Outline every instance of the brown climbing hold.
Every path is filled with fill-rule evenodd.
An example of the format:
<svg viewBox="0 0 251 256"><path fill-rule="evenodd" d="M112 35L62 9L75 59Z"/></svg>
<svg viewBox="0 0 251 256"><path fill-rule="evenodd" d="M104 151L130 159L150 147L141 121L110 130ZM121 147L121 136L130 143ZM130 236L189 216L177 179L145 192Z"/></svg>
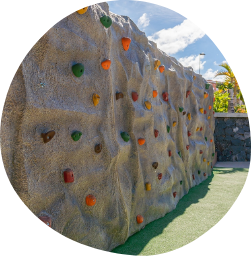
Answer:
<svg viewBox="0 0 251 256"><path fill-rule="evenodd" d="M141 215L137 215L136 219L138 224L142 223L144 220L143 216Z"/></svg>
<svg viewBox="0 0 251 256"><path fill-rule="evenodd" d="M50 228L51 228L51 218L48 216L40 216L38 219L44 223L44 224Z"/></svg>
<svg viewBox="0 0 251 256"><path fill-rule="evenodd" d="M211 110L212 106L210 104L209 106L209 110Z"/></svg>
<svg viewBox="0 0 251 256"><path fill-rule="evenodd" d="M175 120L173 123L173 127L175 127L177 123Z"/></svg>
<svg viewBox="0 0 251 256"><path fill-rule="evenodd" d="M41 136L43 139L44 143L46 143L50 141L54 136L55 135L55 131L50 131L46 133L42 133Z"/></svg>
<svg viewBox="0 0 251 256"><path fill-rule="evenodd" d="M77 14L82 14L86 13L86 12L88 9L88 7L84 7L86 8L83 8L77 11L79 13Z"/></svg>
<svg viewBox="0 0 251 256"><path fill-rule="evenodd" d="M188 151L190 146L188 144L187 146L186 144L186 148Z"/></svg>
<svg viewBox="0 0 251 256"><path fill-rule="evenodd" d="M141 138L138 139L138 144L140 145L144 145L145 143L145 139Z"/></svg>
<svg viewBox="0 0 251 256"><path fill-rule="evenodd" d="M64 172L64 179L65 183L70 183L74 182L74 175L72 170L70 169L66 169Z"/></svg>
<svg viewBox="0 0 251 256"><path fill-rule="evenodd" d="M157 97L158 93L157 90L153 90L153 98Z"/></svg>
<svg viewBox="0 0 251 256"><path fill-rule="evenodd" d="M104 68L102 69L108 70L109 69L111 64L111 60L108 59L108 60L103 61L101 64L101 66Z"/></svg>
<svg viewBox="0 0 251 256"><path fill-rule="evenodd" d="M94 206L96 202L96 200L95 196L94 196L90 194L86 196L86 204L89 206Z"/></svg>
<svg viewBox="0 0 251 256"><path fill-rule="evenodd" d="M192 134L189 130L188 132L188 136L189 138Z"/></svg>
<svg viewBox="0 0 251 256"><path fill-rule="evenodd" d="M121 99L119 98L123 98L123 93L119 92L121 93L116 93L116 100Z"/></svg>
<svg viewBox="0 0 251 256"><path fill-rule="evenodd" d="M163 100L167 102L168 100L168 93L167 92L163 92L162 94Z"/></svg>
<svg viewBox="0 0 251 256"><path fill-rule="evenodd" d="M158 162L154 162L152 165L154 169L157 169L158 165Z"/></svg>
<svg viewBox="0 0 251 256"><path fill-rule="evenodd" d="M187 99L190 94L191 92L189 89L186 93L186 97Z"/></svg>
<svg viewBox="0 0 251 256"><path fill-rule="evenodd" d="M95 151L96 153L100 153L102 149L102 144L98 144L96 145L95 146Z"/></svg>
<svg viewBox="0 0 251 256"><path fill-rule="evenodd" d="M160 65L162 66L159 66L159 70L161 74L165 69L165 66L164 65Z"/></svg>
<svg viewBox="0 0 251 256"><path fill-rule="evenodd" d="M196 129L196 132L200 130L200 128L198 126Z"/></svg>
<svg viewBox="0 0 251 256"><path fill-rule="evenodd" d="M173 192L173 197L175 198L177 194L177 192Z"/></svg>
<svg viewBox="0 0 251 256"><path fill-rule="evenodd" d="M183 115L186 115L186 111L183 111Z"/></svg>
<svg viewBox="0 0 251 256"><path fill-rule="evenodd" d="M158 179L161 180L162 178L162 173L159 173L158 175Z"/></svg>
<svg viewBox="0 0 251 256"><path fill-rule="evenodd" d="M154 63L154 70L158 70L157 69L161 64L162 63L158 60L157 59Z"/></svg>
<svg viewBox="0 0 251 256"><path fill-rule="evenodd" d="M97 106L99 104L100 96L97 94L93 94L93 100L94 106Z"/></svg>
<svg viewBox="0 0 251 256"><path fill-rule="evenodd" d="M169 157L171 157L172 153L171 154L171 150L169 150Z"/></svg>
<svg viewBox="0 0 251 256"><path fill-rule="evenodd" d="M138 96L137 92L132 92L132 97L133 101L137 101L138 97Z"/></svg>
<svg viewBox="0 0 251 256"><path fill-rule="evenodd" d="M207 159L203 158L203 162L206 162L206 160Z"/></svg>
<svg viewBox="0 0 251 256"><path fill-rule="evenodd" d="M151 103L149 101L145 101L145 105L148 110L152 109L151 108Z"/></svg>
<svg viewBox="0 0 251 256"><path fill-rule="evenodd" d="M156 129L154 129L154 134L155 138L157 138L159 134L159 131Z"/></svg>
<svg viewBox="0 0 251 256"><path fill-rule="evenodd" d="M204 173L203 174L206 178L206 173Z"/></svg>
<svg viewBox="0 0 251 256"><path fill-rule="evenodd" d="M203 152L204 151L200 150L200 154L203 154Z"/></svg>
<svg viewBox="0 0 251 256"><path fill-rule="evenodd" d="M204 110L204 114L208 113L206 112L208 111Z"/></svg>
<svg viewBox="0 0 251 256"><path fill-rule="evenodd" d="M200 127L200 131L204 130L202 129L204 128Z"/></svg>
<svg viewBox="0 0 251 256"><path fill-rule="evenodd" d="M151 183L147 182L145 185L147 191L150 191L151 189Z"/></svg>
<svg viewBox="0 0 251 256"><path fill-rule="evenodd" d="M193 173L192 178L193 176L193 180L195 180L195 175Z"/></svg>
<svg viewBox="0 0 251 256"><path fill-rule="evenodd" d="M124 37L121 39L124 50L127 51L129 49L131 41L131 39L127 37Z"/></svg>
<svg viewBox="0 0 251 256"><path fill-rule="evenodd" d="M187 114L188 120L191 120L191 114L189 113Z"/></svg>

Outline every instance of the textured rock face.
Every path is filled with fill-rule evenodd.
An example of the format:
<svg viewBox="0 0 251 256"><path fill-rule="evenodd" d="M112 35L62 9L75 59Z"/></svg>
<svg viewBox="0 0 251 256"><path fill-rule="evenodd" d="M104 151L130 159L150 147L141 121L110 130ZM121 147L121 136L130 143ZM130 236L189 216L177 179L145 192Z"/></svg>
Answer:
<svg viewBox="0 0 251 256"><path fill-rule="evenodd" d="M214 130L213 110L209 110L209 106L213 104L213 88L205 89L205 80L188 68L184 68L179 62L158 49L155 43L149 41L129 18L110 13L107 3L92 6L82 15L76 12L62 20L47 32L30 51L20 66L10 87L3 112L1 127L1 143L3 160L9 179L18 194L31 211L53 229L74 240L99 249L110 250L125 242L127 238L142 228L148 223L163 216L175 208L180 198L188 193L189 189L206 179L211 173L212 154L214 150L213 134ZM84 66L84 72L77 77L73 74L72 66L79 63ZM109 16L112 20L112 25L106 29L99 19L104 15ZM129 48L126 52L121 40L124 36L131 39ZM108 59L111 61L109 70L104 69L101 63ZM122 131L127 137L126 142L121 136ZM206 114L200 112L201 107L206 110ZM205 90L210 96L204 98ZM94 102L95 96L98 101Z"/></svg>

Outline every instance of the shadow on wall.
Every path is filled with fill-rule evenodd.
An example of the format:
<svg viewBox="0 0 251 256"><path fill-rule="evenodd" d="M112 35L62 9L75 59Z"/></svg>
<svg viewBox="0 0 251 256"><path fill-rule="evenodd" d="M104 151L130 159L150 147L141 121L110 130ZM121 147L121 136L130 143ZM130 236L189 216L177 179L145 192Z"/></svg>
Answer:
<svg viewBox="0 0 251 256"><path fill-rule="evenodd" d="M200 199L204 198L209 190L209 186L214 176L213 172L212 175L208 177L209 178L198 185L190 189L188 194L181 199L177 205L176 209L165 215L164 217L154 221L146 225L144 229L128 238L125 244L119 246L112 250L112 252L121 254L136 255L140 254L140 253L149 242L153 238L163 233L163 231L174 219L183 214L190 205L198 203Z"/></svg>

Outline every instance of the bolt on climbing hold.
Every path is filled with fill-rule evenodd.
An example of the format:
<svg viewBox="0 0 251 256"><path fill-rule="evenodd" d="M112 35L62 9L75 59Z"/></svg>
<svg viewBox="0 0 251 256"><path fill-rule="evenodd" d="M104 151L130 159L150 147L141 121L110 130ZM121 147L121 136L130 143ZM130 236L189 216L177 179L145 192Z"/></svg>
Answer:
<svg viewBox="0 0 251 256"><path fill-rule="evenodd" d="M208 93L204 92L204 99L205 99L210 95Z"/></svg>
<svg viewBox="0 0 251 256"><path fill-rule="evenodd" d="M209 119L212 117L208 116L208 120Z"/></svg>
<svg viewBox="0 0 251 256"><path fill-rule="evenodd" d="M104 27L109 28L112 24L112 19L108 16L104 15L104 16L100 18L100 20L103 26L106 26Z"/></svg>
<svg viewBox="0 0 251 256"><path fill-rule="evenodd" d="M195 175L193 173L192 177L194 181L195 179Z"/></svg>
<svg viewBox="0 0 251 256"><path fill-rule="evenodd" d="M181 186L183 182L183 181L181 179L180 184Z"/></svg>
<svg viewBox="0 0 251 256"><path fill-rule="evenodd" d="M144 221L144 219L142 215L137 215L136 218L137 223L140 224Z"/></svg>
<svg viewBox="0 0 251 256"><path fill-rule="evenodd" d="M177 194L177 192L173 192L173 197L175 198Z"/></svg>
<svg viewBox="0 0 251 256"><path fill-rule="evenodd" d="M186 93L186 97L187 99L190 94L191 92L189 89Z"/></svg>
<svg viewBox="0 0 251 256"><path fill-rule="evenodd" d="M99 104L100 96L97 94L93 94L93 100L94 106L97 106Z"/></svg>
<svg viewBox="0 0 251 256"><path fill-rule="evenodd" d="M206 89L209 89L210 84L208 83L206 83L205 86Z"/></svg>
<svg viewBox="0 0 251 256"><path fill-rule="evenodd" d="M212 157L214 157L215 153L212 153Z"/></svg>
<svg viewBox="0 0 251 256"><path fill-rule="evenodd" d="M204 171L203 175L206 177L206 173Z"/></svg>
<svg viewBox="0 0 251 256"><path fill-rule="evenodd" d="M145 143L145 139L143 138L139 138L138 141L139 146L140 145L144 145Z"/></svg>
<svg viewBox="0 0 251 256"><path fill-rule="evenodd" d="M205 141L207 141L207 137L205 137Z"/></svg>
<svg viewBox="0 0 251 256"><path fill-rule="evenodd" d="M154 169L157 169L158 165L158 162L153 162L153 163L152 165Z"/></svg>
<svg viewBox="0 0 251 256"><path fill-rule="evenodd" d="M198 170L198 174L202 173L200 172L202 171Z"/></svg>
<svg viewBox="0 0 251 256"><path fill-rule="evenodd" d="M179 107L179 112L181 112L185 109L183 107Z"/></svg>
<svg viewBox="0 0 251 256"><path fill-rule="evenodd" d="M175 120L173 123L173 127L175 127L177 123Z"/></svg>
<svg viewBox="0 0 251 256"><path fill-rule="evenodd" d="M188 120L191 120L191 114L189 113L187 114Z"/></svg>
<svg viewBox="0 0 251 256"><path fill-rule="evenodd" d="M189 138L192 134L189 130L188 132L188 136Z"/></svg>
<svg viewBox="0 0 251 256"><path fill-rule="evenodd" d="M137 92L132 92L132 97L133 101L137 101L138 97L138 96Z"/></svg>
<svg viewBox="0 0 251 256"><path fill-rule="evenodd" d="M44 143L46 143L50 141L54 136L55 135L55 131L50 131L46 133L42 133L41 136L43 139Z"/></svg>
<svg viewBox="0 0 251 256"><path fill-rule="evenodd" d="M100 153L102 149L102 144L98 144L96 145L95 146L95 151L96 153Z"/></svg>
<svg viewBox="0 0 251 256"><path fill-rule="evenodd" d="M66 169L63 174L64 174L64 179L65 183L70 183L74 182L74 175L72 170L70 169Z"/></svg>
<svg viewBox="0 0 251 256"><path fill-rule="evenodd" d="M200 131L204 130L202 129L204 128L200 127Z"/></svg>
<svg viewBox="0 0 251 256"><path fill-rule="evenodd" d="M82 135L82 132L76 131L72 133L71 136L74 141L78 141Z"/></svg>
<svg viewBox="0 0 251 256"><path fill-rule="evenodd" d="M170 126L167 125L167 131L169 134L170 130Z"/></svg>
<svg viewBox="0 0 251 256"><path fill-rule="evenodd" d="M161 180L162 178L162 173L159 173L158 175L158 179Z"/></svg>
<svg viewBox="0 0 251 256"><path fill-rule="evenodd" d="M215 111L213 111L213 116L215 113Z"/></svg>
<svg viewBox="0 0 251 256"><path fill-rule="evenodd" d="M162 65L158 67L160 68L159 69L160 73L163 73L164 69L165 71L165 67L166 66Z"/></svg>
<svg viewBox="0 0 251 256"><path fill-rule="evenodd" d="M117 92L116 95L116 100L121 99L119 98L123 98L123 93L119 92Z"/></svg>
<svg viewBox="0 0 251 256"><path fill-rule="evenodd" d="M200 128L198 126L196 129L196 132L200 130Z"/></svg>
<svg viewBox="0 0 251 256"><path fill-rule="evenodd" d="M183 115L186 115L186 111L183 111Z"/></svg>
<svg viewBox="0 0 251 256"><path fill-rule="evenodd" d="M153 90L153 98L157 97L158 93L157 90Z"/></svg>
<svg viewBox="0 0 251 256"><path fill-rule="evenodd" d="M83 14L87 12L88 8L89 7L84 7L86 8L83 8L77 11L79 14Z"/></svg>
<svg viewBox="0 0 251 256"><path fill-rule="evenodd" d="M213 141L211 138L210 140L211 144Z"/></svg>
<svg viewBox="0 0 251 256"><path fill-rule="evenodd" d="M39 216L39 219L43 222L48 226L51 227L51 222L52 224L51 218L48 216Z"/></svg>
<svg viewBox="0 0 251 256"><path fill-rule="evenodd" d="M206 160L207 159L203 158L203 162L206 162Z"/></svg>
<svg viewBox="0 0 251 256"><path fill-rule="evenodd" d="M204 109L202 108L200 108L199 111L203 114L204 113Z"/></svg>
<svg viewBox="0 0 251 256"><path fill-rule="evenodd" d="M208 108L209 108L210 111L212 108L212 106L210 104Z"/></svg>
<svg viewBox="0 0 251 256"><path fill-rule="evenodd" d="M157 69L161 64L162 63L158 60L157 59L154 63L154 70L158 70Z"/></svg>
<svg viewBox="0 0 251 256"><path fill-rule="evenodd" d="M162 94L163 100L167 102L168 100L168 93L167 92L163 92Z"/></svg>
<svg viewBox="0 0 251 256"><path fill-rule="evenodd" d="M190 146L188 144L187 146L186 144L186 148L188 151Z"/></svg>
<svg viewBox="0 0 251 256"><path fill-rule="evenodd" d="M89 206L94 206L96 202L96 200L95 196L94 196L90 194L86 196L86 204Z"/></svg>
<svg viewBox="0 0 251 256"><path fill-rule="evenodd" d="M203 154L203 152L204 151L200 150L200 154Z"/></svg>
<svg viewBox="0 0 251 256"><path fill-rule="evenodd" d="M195 74L193 77L193 80L197 79L196 78Z"/></svg>
<svg viewBox="0 0 251 256"><path fill-rule="evenodd" d="M204 114L208 113L206 112L208 111L204 110Z"/></svg>
<svg viewBox="0 0 251 256"><path fill-rule="evenodd" d="M124 141L127 142L131 139L130 138L129 134L125 132L121 132L121 136Z"/></svg>
<svg viewBox="0 0 251 256"><path fill-rule="evenodd" d="M145 105L148 110L152 109L151 108L151 103L149 101L145 101Z"/></svg>
<svg viewBox="0 0 251 256"><path fill-rule="evenodd" d="M181 158L182 157L181 152L179 150L178 154Z"/></svg>
<svg viewBox="0 0 251 256"><path fill-rule="evenodd" d="M169 157L173 156L172 155L171 150L169 150Z"/></svg>
<svg viewBox="0 0 251 256"><path fill-rule="evenodd" d="M131 41L131 39L127 37L124 37L120 40L122 41L122 45L125 51L127 51L129 49Z"/></svg>
<svg viewBox="0 0 251 256"><path fill-rule="evenodd" d="M147 191L150 191L151 189L151 183L147 182L145 185Z"/></svg>
<svg viewBox="0 0 251 256"><path fill-rule="evenodd" d="M154 134L155 138L157 138L159 134L159 131L156 129L154 129Z"/></svg>
<svg viewBox="0 0 251 256"><path fill-rule="evenodd" d="M72 70L73 74L77 77L81 77L83 75L84 71L84 66L80 63L78 63L72 66Z"/></svg>
<svg viewBox="0 0 251 256"><path fill-rule="evenodd" d="M108 59L104 61L101 63L102 68L106 70L108 70L109 69L111 64L111 60Z"/></svg>
<svg viewBox="0 0 251 256"><path fill-rule="evenodd" d="M208 167L210 164L209 160L207 163Z"/></svg>

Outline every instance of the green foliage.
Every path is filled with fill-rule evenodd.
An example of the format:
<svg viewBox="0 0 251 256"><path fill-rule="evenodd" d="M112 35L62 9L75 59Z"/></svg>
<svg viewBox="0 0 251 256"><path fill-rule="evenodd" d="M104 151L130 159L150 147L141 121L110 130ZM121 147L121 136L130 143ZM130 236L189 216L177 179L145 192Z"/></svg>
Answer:
<svg viewBox="0 0 251 256"><path fill-rule="evenodd" d="M235 108L235 112L238 113L247 113L247 110L245 105L238 105L233 108Z"/></svg>
<svg viewBox="0 0 251 256"><path fill-rule="evenodd" d="M213 108L215 112L228 112L228 101L230 98L229 99L229 94L228 92L224 93L219 93L221 92L217 91L215 92L214 93L215 100L214 103Z"/></svg>

